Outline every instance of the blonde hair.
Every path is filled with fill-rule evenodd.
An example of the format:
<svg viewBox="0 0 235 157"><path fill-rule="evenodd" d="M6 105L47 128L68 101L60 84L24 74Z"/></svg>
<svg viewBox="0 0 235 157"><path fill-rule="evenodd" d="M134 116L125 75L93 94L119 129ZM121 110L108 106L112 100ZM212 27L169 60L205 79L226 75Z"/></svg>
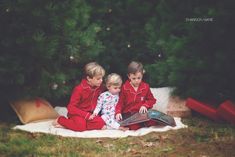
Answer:
<svg viewBox="0 0 235 157"><path fill-rule="evenodd" d="M103 77L105 75L105 71L103 67L102 66L95 62L91 62L87 64L86 64L84 68L84 73L86 77L89 76L87 77L93 78L94 76L101 75Z"/></svg>
<svg viewBox="0 0 235 157"><path fill-rule="evenodd" d="M143 75L145 72L145 71L143 67L142 63L136 61L132 61L128 66L127 72L129 73L127 74L134 74L138 72L141 72Z"/></svg>
<svg viewBox="0 0 235 157"><path fill-rule="evenodd" d="M121 86L122 84L122 80L121 76L115 73L112 73L108 75L106 79L106 86L108 87L109 86L113 86L111 85L116 86Z"/></svg>

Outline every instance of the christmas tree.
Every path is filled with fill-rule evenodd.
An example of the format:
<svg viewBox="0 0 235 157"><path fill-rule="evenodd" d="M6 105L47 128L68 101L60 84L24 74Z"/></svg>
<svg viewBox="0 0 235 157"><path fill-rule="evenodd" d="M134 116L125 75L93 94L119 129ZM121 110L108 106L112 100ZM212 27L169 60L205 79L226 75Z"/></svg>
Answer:
<svg viewBox="0 0 235 157"><path fill-rule="evenodd" d="M156 60L154 64L150 64L147 69L152 72L149 80L152 84L164 86L167 85L176 87L175 93L183 97L188 97L190 96L204 100L229 99L234 99L235 97L234 83L235 77L234 73L231 69L235 66L234 47L234 17L235 13L233 8L234 2L230 0L222 1L188 1L184 3L181 1L167 1L161 0L155 9L156 14L146 25L145 29L148 33L148 48L150 48L152 52L163 53L164 59L160 60Z"/></svg>
<svg viewBox="0 0 235 157"><path fill-rule="evenodd" d="M82 75L82 66L87 62L95 59L95 58L103 48L102 44L96 39L96 34L100 31L100 27L90 21L90 17L91 7L86 4L84 0L57 1L51 0L38 0L34 1L24 0L9 1L5 0L0 2L1 3L0 14L0 45L1 49L0 64L0 79L1 95L8 100L26 96L31 97L37 96L52 99L64 98L70 94L72 88Z"/></svg>
<svg viewBox="0 0 235 157"><path fill-rule="evenodd" d="M98 34L99 40L103 43L105 48L102 52L97 59L104 65L108 73L115 72L121 74L123 77L123 79L126 79L126 68L130 61L135 60L141 61L144 64L148 64L153 63L153 53L148 50L146 43L146 41L148 38L144 29L146 22L152 17L154 8L159 2L152 0L148 1L136 0L114 1L116 0L104 1L94 1L90 0L89 3L92 8L91 20L100 25L102 29Z"/></svg>
<svg viewBox="0 0 235 157"><path fill-rule="evenodd" d="M232 71L235 61L233 53L234 49L234 12L232 0L219 1L205 0L207 1L153 0L143 1L139 0L111 1L74 0L57 2L50 0L32 1L24 0L9 1L5 0L0 2L0 34L0 47L1 51L0 62L0 77L1 95L8 99L25 96L31 96L45 97L51 99L59 99L68 98L74 85L80 81L84 64L90 61L96 61L105 67L107 73L116 72L126 78L126 66L132 60L142 61L147 72L144 78L153 87L171 86L176 88L175 93L185 98L190 96L201 99L222 97L227 98L234 98L234 72Z"/></svg>

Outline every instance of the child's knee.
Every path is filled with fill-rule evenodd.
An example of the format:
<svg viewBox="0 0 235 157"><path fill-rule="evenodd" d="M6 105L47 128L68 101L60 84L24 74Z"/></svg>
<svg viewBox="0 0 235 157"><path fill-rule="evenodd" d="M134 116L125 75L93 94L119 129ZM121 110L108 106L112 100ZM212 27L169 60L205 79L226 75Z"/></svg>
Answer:
<svg viewBox="0 0 235 157"><path fill-rule="evenodd" d="M154 126L156 126L158 123L156 121L152 120L148 121L147 120L146 125L147 127Z"/></svg>
<svg viewBox="0 0 235 157"><path fill-rule="evenodd" d="M127 127L131 130L137 130L141 128L141 126L137 124L132 124L134 125L130 125Z"/></svg>

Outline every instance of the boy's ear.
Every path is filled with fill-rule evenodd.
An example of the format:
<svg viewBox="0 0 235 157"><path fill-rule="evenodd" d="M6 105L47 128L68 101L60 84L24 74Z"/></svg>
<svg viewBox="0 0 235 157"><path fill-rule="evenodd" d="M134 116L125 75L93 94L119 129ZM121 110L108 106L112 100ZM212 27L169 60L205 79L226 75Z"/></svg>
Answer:
<svg viewBox="0 0 235 157"><path fill-rule="evenodd" d="M87 80L93 79L91 77L87 76L86 77Z"/></svg>

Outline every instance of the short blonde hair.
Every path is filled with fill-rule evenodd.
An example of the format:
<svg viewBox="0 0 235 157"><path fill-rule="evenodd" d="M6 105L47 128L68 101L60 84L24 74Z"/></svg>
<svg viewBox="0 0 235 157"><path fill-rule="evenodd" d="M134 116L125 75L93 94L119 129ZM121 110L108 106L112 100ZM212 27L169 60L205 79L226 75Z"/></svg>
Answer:
<svg viewBox="0 0 235 157"><path fill-rule="evenodd" d="M84 73L86 77L89 76L87 77L93 78L95 76L99 75L103 76L105 75L105 71L103 67L97 63L95 62L91 62L87 64L86 64L84 68Z"/></svg>
<svg viewBox="0 0 235 157"><path fill-rule="evenodd" d="M121 76L115 73L112 73L108 75L106 79L106 86L108 87L109 86L113 86L111 85L116 86L121 86L122 84L122 80Z"/></svg>

